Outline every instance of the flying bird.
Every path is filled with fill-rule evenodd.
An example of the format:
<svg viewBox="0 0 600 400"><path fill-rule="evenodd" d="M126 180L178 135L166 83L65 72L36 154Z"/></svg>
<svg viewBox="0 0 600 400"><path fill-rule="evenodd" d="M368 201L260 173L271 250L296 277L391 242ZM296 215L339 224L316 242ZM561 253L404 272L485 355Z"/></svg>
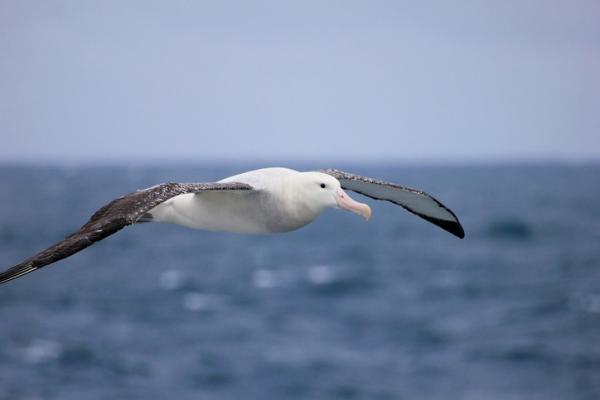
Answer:
<svg viewBox="0 0 600 400"><path fill-rule="evenodd" d="M375 179L332 169L318 171L300 172L285 168L264 168L229 177L215 183L165 183L139 190L113 200L94 213L86 224L63 240L13 266L0 274L0 283L4 283L70 256L132 224L147 222L159 222L172 223L196 229L253 234L283 233L297 229L311 222L327 208L340 208L357 214L368 220L372 214L369 205L353 200L344 190L350 190L377 200L386 200L398 205L460 238L464 238L464 231L456 215L439 201L422 191Z"/></svg>

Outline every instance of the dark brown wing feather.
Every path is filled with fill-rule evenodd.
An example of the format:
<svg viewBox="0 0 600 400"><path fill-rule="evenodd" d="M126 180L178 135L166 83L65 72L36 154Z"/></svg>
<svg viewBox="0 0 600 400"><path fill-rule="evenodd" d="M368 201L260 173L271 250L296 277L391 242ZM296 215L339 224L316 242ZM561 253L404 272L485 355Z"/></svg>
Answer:
<svg viewBox="0 0 600 400"><path fill-rule="evenodd" d="M322 171L334 177L339 180L342 188L356 192L377 200L386 200L401 206L410 212L434 224L460 238L464 238L465 233L456 215L447 207L432 196L420 190L401 186L393 183L353 174L333 169L327 169Z"/></svg>
<svg viewBox="0 0 600 400"><path fill-rule="evenodd" d="M148 211L163 202L175 196L186 193L198 193L206 191L253 190L251 186L246 184L232 182L234 183L166 183L137 191L116 199L107 204L94 213L88 222L78 230L61 241L33 256L10 268L0 274L0 284L4 283L74 254L95 243L115 233L125 227L140 221Z"/></svg>

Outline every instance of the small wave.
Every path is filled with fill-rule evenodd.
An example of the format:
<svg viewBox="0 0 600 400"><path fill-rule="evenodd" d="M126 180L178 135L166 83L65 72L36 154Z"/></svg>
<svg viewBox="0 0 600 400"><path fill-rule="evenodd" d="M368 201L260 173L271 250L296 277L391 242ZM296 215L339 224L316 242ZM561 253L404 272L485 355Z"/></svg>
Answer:
<svg viewBox="0 0 600 400"><path fill-rule="evenodd" d="M63 350L61 344L55 341L44 339L35 339L30 345L25 348L24 355L24 361L34 364L38 364L44 362L52 361L60 357Z"/></svg>
<svg viewBox="0 0 600 400"><path fill-rule="evenodd" d="M600 314L600 294L587 293L579 292L573 298L573 302L576 306L578 308L586 312L596 314Z"/></svg>
<svg viewBox="0 0 600 400"><path fill-rule="evenodd" d="M184 275L180 270L171 269L166 271L162 272L159 278L160 285L163 289L168 290L175 290L180 288L182 284L184 279Z"/></svg>
<svg viewBox="0 0 600 400"><path fill-rule="evenodd" d="M215 295L207 294L196 292L192 292L184 295L182 302L183 306L190 311L201 312L213 311L220 307L223 301L220 297Z"/></svg>
<svg viewBox="0 0 600 400"><path fill-rule="evenodd" d="M60 356L60 363L63 365L73 367L79 367L95 365L98 361L96 355L93 350L89 347L84 345L72 345L64 348Z"/></svg>
<svg viewBox="0 0 600 400"><path fill-rule="evenodd" d="M331 283L335 279L335 275L333 270L330 266L322 265L316 265L308 268L307 275L308 279L312 284L317 285L323 285Z"/></svg>
<svg viewBox="0 0 600 400"><path fill-rule="evenodd" d="M253 284L256 288L265 289L271 288L279 285L280 281L276 275L274 271L263 269L259 269L254 272L252 276L252 280Z"/></svg>
<svg viewBox="0 0 600 400"><path fill-rule="evenodd" d="M507 218L503 219L498 219L489 224L487 231L488 236L495 239L527 240L532 238L534 234L532 227L526 222L516 218Z"/></svg>
<svg viewBox="0 0 600 400"><path fill-rule="evenodd" d="M531 345L527 346L518 346L513 348L507 349L504 353L500 354L501 357L509 361L520 362L531 362L548 363L552 361L549 356L544 350L542 346L536 345Z"/></svg>
<svg viewBox="0 0 600 400"><path fill-rule="evenodd" d="M306 285L309 290L314 293L325 296L341 296L354 293L359 293L371 288L374 282L371 279L356 271L352 272L347 271L343 272L336 272L332 267L324 265L317 265L309 268L307 272Z"/></svg>

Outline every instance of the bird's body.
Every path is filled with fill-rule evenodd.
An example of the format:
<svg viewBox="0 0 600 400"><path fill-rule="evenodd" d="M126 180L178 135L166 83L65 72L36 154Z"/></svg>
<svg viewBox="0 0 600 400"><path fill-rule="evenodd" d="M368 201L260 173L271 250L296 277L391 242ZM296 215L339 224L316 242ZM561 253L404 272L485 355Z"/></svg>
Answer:
<svg viewBox="0 0 600 400"><path fill-rule="evenodd" d="M299 182L303 177L300 172L285 168L264 168L229 177L218 182L224 183L237 182L252 186L254 190L226 193L214 191L195 194L189 193L178 195L160 204L148 212L155 222L173 223L195 229L253 234L281 233L297 229L312 222L326 207L311 207L303 201L303 197L294 188L299 188Z"/></svg>
<svg viewBox="0 0 600 400"><path fill-rule="evenodd" d="M454 213L434 198L421 191L374 179L330 169L317 172L300 172L285 168L264 168L229 177L214 183L165 183L134 192L114 200L98 210L80 229L61 241L1 273L0 283L4 283L71 255L129 225L141 222L159 222L172 223L196 229L252 234L281 233L297 229L311 222L328 208L338 208L347 210L369 219L371 212L370 206L352 200L343 189L351 190L369 197L394 203L461 238L465 236L464 231Z"/></svg>

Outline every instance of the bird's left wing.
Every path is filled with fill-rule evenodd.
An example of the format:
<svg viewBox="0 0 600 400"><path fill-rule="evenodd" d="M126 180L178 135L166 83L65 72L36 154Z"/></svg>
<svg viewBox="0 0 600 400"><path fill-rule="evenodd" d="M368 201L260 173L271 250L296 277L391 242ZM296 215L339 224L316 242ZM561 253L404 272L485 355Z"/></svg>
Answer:
<svg viewBox="0 0 600 400"><path fill-rule="evenodd" d="M334 169L327 169L322 171L338 179L343 189L350 190L378 200L384 200L389 201L401 206L407 210L453 234L460 238L464 238L464 230L455 214L438 200L426 193L420 190L401 186L397 184L345 172Z"/></svg>
<svg viewBox="0 0 600 400"><path fill-rule="evenodd" d="M238 191L253 190L252 186L242 183L228 182L226 183L165 183L137 191L116 199L107 204L94 213L88 222L78 230L61 241L33 256L10 268L0 274L0 284L24 275L42 267L67 257L115 233L125 227L140 221L148 211L167 200L178 195L188 193L199 193L207 191Z"/></svg>

